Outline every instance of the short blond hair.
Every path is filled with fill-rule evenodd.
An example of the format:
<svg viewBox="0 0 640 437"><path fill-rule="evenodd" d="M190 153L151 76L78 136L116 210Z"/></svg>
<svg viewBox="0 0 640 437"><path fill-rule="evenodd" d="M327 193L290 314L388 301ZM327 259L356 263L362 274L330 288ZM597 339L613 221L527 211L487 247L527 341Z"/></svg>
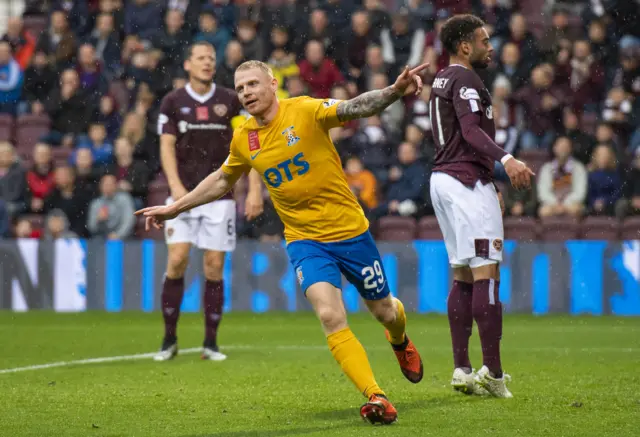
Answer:
<svg viewBox="0 0 640 437"><path fill-rule="evenodd" d="M255 60L250 60L244 62L237 67L235 72L242 71L252 69L258 69L262 71L267 74L270 78L274 78L273 70L265 63L261 61Z"/></svg>

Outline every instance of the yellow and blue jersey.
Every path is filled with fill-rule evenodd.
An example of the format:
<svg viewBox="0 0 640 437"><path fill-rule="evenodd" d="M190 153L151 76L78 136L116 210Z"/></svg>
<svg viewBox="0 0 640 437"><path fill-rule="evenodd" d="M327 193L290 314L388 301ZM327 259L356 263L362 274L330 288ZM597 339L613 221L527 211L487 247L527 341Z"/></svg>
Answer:
<svg viewBox="0 0 640 437"><path fill-rule="evenodd" d="M254 118L250 118L234 130L229 156L222 169L226 174L236 175L248 172L252 167L258 171L270 193L275 208L285 226L285 238L288 243L300 240L309 240L319 242L337 242L355 238L368 230L369 224L360 205L349 187L337 152L329 136L329 129L342 125L335 113L339 102L335 100L300 97L280 101L278 113L268 125L259 126Z"/></svg>

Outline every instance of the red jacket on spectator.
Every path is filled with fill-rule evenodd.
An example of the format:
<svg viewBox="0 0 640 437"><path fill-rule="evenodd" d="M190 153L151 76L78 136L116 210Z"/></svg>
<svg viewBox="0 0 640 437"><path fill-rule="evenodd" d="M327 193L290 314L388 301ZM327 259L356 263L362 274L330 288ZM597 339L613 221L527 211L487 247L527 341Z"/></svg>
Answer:
<svg viewBox="0 0 640 437"><path fill-rule="evenodd" d="M53 169L46 174L42 174L32 169L27 174L27 181L28 187L33 197L43 199L50 194L55 186L54 173Z"/></svg>
<svg viewBox="0 0 640 437"><path fill-rule="evenodd" d="M321 65L317 68L312 65L309 61L305 60L300 61L299 66L301 78L305 81L309 88L312 97L321 98L329 98L332 87L345 81L344 77L333 61L325 58Z"/></svg>
<svg viewBox="0 0 640 437"><path fill-rule="evenodd" d="M27 31L23 30L18 39L10 39L6 34L3 39L11 44L14 54L14 58L23 72L28 66L35 50L36 44L35 38Z"/></svg>

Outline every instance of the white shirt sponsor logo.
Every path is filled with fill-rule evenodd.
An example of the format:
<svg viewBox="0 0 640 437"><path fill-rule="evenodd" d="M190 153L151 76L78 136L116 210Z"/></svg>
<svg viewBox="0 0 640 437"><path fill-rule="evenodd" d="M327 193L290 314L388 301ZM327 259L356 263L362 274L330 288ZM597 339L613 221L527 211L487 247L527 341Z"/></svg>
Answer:
<svg viewBox="0 0 640 437"><path fill-rule="evenodd" d="M185 121L180 121L178 124L178 128L181 133L185 133L190 130L226 130L228 126L221 124L214 123L202 124L195 124L189 123Z"/></svg>
<svg viewBox="0 0 640 437"><path fill-rule="evenodd" d="M460 98L464 99L465 100L480 100L480 98L477 90L472 88L462 87L461 87L459 91Z"/></svg>

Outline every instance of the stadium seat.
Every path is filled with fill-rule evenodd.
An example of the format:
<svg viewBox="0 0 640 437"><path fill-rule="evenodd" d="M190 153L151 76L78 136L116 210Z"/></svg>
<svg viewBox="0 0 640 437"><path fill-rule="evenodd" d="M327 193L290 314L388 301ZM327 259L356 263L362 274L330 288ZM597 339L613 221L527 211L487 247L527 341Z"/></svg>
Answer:
<svg viewBox="0 0 640 437"><path fill-rule="evenodd" d="M622 222L620 236L622 240L640 240L640 216L633 216L627 218Z"/></svg>
<svg viewBox="0 0 640 437"><path fill-rule="evenodd" d="M0 114L0 141L7 141L11 142L13 140L14 120L12 116L7 114Z"/></svg>
<svg viewBox="0 0 640 437"><path fill-rule="evenodd" d="M16 127L16 134L15 138L18 149L30 151L42 136L48 133L50 128L50 120L48 116L44 115L23 115L18 117Z"/></svg>
<svg viewBox="0 0 640 437"><path fill-rule="evenodd" d="M517 158L527 164L531 168L534 173L538 174L540 169L544 163L550 160L550 155L548 151L544 150L526 150L518 153Z"/></svg>
<svg viewBox="0 0 640 437"><path fill-rule="evenodd" d="M577 219L570 217L551 217L540 220L540 239L543 241L561 241L578 239L580 231L579 221Z"/></svg>
<svg viewBox="0 0 640 437"><path fill-rule="evenodd" d="M33 37L37 40L39 36L43 33L47 26L47 16L25 16L23 19L23 23L24 29L30 32Z"/></svg>
<svg viewBox="0 0 640 437"><path fill-rule="evenodd" d="M538 224L535 218L529 217L504 217L504 223L505 239L510 240L515 240L523 242L531 242L536 240L538 236Z"/></svg>
<svg viewBox="0 0 640 437"><path fill-rule="evenodd" d="M580 238L587 240L618 240L620 235L620 229L618 220L613 217L586 217L580 225Z"/></svg>
<svg viewBox="0 0 640 437"><path fill-rule="evenodd" d="M378 222L378 239L390 241L411 241L416 238L417 232L417 223L415 219L411 217L391 216L384 216Z"/></svg>
<svg viewBox="0 0 640 437"><path fill-rule="evenodd" d="M423 240L443 240L443 238L439 225L435 216L426 216L419 220L418 229L418 239Z"/></svg>

